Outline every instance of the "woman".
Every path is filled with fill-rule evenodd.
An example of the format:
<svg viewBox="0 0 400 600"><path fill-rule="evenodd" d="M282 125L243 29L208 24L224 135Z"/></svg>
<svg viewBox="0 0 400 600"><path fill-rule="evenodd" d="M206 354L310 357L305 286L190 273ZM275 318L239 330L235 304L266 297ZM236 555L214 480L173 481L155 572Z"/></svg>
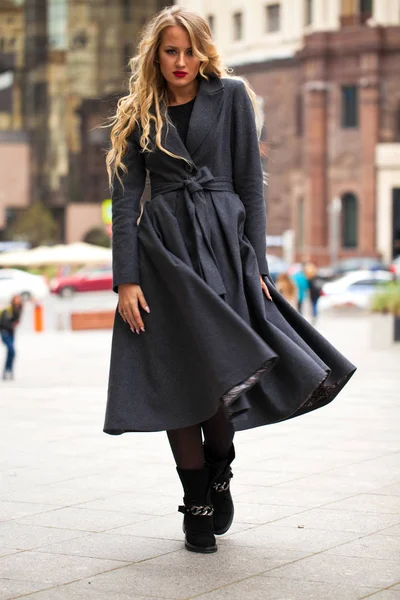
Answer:
<svg viewBox="0 0 400 600"><path fill-rule="evenodd" d="M15 329L20 320L22 312L22 298L18 295L16 295L12 298L10 306L0 312L0 328L1 338L7 350L5 364L3 372L3 380L14 379L13 368L15 357Z"/></svg>
<svg viewBox="0 0 400 600"><path fill-rule="evenodd" d="M298 297L297 288L295 284L291 278L288 273L279 273L276 279L276 288L279 293L289 302L292 307L296 308L298 301Z"/></svg>
<svg viewBox="0 0 400 600"><path fill-rule="evenodd" d="M292 277L297 289L297 309L300 314L303 314L303 307L309 287L308 281L306 277L303 269L303 265L300 265L297 271L293 273Z"/></svg>
<svg viewBox="0 0 400 600"><path fill-rule="evenodd" d="M304 272L308 283L312 312L312 322L314 326L317 320L318 314L318 301L321 295L322 288L322 284L321 280L317 277L318 270L315 264L311 262L307 262L304 268Z"/></svg>
<svg viewBox="0 0 400 600"><path fill-rule="evenodd" d="M230 77L222 65L206 21L196 14L176 6L162 10L146 27L137 57L131 60L130 93L119 101L111 135L112 147L106 160L113 183L113 286L119 297L114 327L105 432L115 435L130 431L167 431L184 492L184 504L178 508L184 514L185 544L190 551L207 553L216 551L215 535L227 532L233 520L233 506L229 485L232 474L230 465L234 457L233 432L275 422L315 409L332 400L354 371L354 367L309 326L276 291L269 278L265 254L265 213L263 181L254 110L254 94L243 81ZM140 206L147 171L151 179L151 200Z"/></svg>

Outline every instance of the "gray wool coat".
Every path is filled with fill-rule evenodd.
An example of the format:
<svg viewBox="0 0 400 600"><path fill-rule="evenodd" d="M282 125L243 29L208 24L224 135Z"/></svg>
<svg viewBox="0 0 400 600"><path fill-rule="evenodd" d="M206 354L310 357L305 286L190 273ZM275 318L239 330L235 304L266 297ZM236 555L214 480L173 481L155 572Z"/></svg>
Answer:
<svg viewBox="0 0 400 600"><path fill-rule="evenodd" d="M194 105L185 146L172 122L163 128L163 145L171 152L185 159L174 158L156 148L151 152L142 152L139 144L140 132L136 129L130 137L124 161L129 171L123 177L123 187L115 179L113 193L113 271L115 292L121 283L140 283L152 312L143 316L147 332L134 335L116 310L112 347L107 406L104 431L113 434L135 431L152 431L174 429L205 421L213 415L222 403L235 428L239 430L276 422L313 410L330 402L353 374L355 367L337 351L283 299L269 279L265 243L266 222L262 171L253 107L241 80L211 76L206 80L202 79ZM141 202L147 171L150 175L151 200L145 203L141 214ZM262 292L259 279L261 273L269 288L274 302L268 301Z"/></svg>

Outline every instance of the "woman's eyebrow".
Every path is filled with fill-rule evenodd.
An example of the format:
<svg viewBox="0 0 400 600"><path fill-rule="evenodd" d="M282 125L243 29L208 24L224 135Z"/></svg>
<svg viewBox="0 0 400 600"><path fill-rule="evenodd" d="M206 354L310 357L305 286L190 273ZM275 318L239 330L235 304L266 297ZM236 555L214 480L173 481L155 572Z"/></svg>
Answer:
<svg viewBox="0 0 400 600"><path fill-rule="evenodd" d="M178 47L171 45L166 45L165 48L174 49L179 49ZM186 48L186 50L192 49L191 45L190 47Z"/></svg>

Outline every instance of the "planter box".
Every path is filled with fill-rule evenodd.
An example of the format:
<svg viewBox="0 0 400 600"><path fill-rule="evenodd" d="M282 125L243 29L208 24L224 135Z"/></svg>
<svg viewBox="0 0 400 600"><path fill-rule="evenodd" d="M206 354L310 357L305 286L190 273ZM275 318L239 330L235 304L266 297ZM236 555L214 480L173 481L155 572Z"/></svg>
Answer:
<svg viewBox="0 0 400 600"><path fill-rule="evenodd" d="M71 313L71 330L76 331L85 330L111 329L113 327L115 312L113 311L100 311L96 312L79 312Z"/></svg>
<svg viewBox="0 0 400 600"><path fill-rule="evenodd" d="M370 332L371 346L377 349L390 349L394 343L400 341L400 318L390 314L372 313L370 320L371 326Z"/></svg>

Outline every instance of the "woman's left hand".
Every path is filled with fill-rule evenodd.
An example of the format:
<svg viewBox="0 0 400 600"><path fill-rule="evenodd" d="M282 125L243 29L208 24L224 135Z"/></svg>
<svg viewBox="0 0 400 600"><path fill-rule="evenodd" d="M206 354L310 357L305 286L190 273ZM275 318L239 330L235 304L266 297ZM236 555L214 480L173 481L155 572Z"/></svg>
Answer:
<svg viewBox="0 0 400 600"><path fill-rule="evenodd" d="M260 275L260 281L262 290L265 295L268 299L268 300L272 301L272 297L271 296L268 288L262 277L262 275Z"/></svg>

